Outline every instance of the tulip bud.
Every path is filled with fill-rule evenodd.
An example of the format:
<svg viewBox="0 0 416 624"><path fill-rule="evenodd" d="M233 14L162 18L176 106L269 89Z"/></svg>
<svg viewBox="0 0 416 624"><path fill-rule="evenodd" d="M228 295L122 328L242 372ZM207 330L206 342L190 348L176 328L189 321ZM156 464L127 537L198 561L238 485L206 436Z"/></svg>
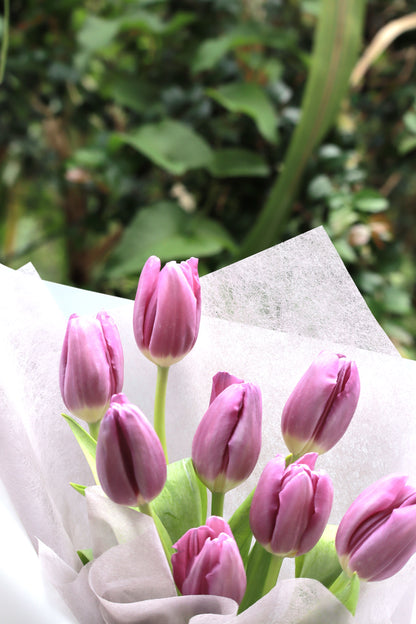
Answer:
<svg viewBox="0 0 416 624"><path fill-rule="evenodd" d="M227 387L233 384L237 384L244 383L244 380L237 377L226 372L219 372L212 378L212 387L210 399L210 404L214 401L217 396Z"/></svg>
<svg viewBox="0 0 416 624"><path fill-rule="evenodd" d="M168 262L162 270L159 258L152 256L147 261L140 276L134 305L133 328L137 345L144 355L153 362L162 367L167 367L179 361L193 348L198 335L201 311L200 284L198 274L198 259L192 258L179 264L175 262Z"/></svg>
<svg viewBox="0 0 416 624"><path fill-rule="evenodd" d="M160 493L164 486L167 474L167 469L164 453L159 440L153 428L138 408L129 402L125 395L120 393L112 397L110 406L102 421L97 442L96 460L98 477L103 490L111 500L119 504L133 506L142 505L151 501Z"/></svg>
<svg viewBox="0 0 416 624"><path fill-rule="evenodd" d="M374 483L365 489L351 505L341 521L337 533L335 543L341 565L347 574L352 575L355 571L361 579L368 581L378 581L391 577L399 571L416 551L416 489L407 484L408 477L404 475L390 475Z"/></svg>
<svg viewBox="0 0 416 624"><path fill-rule="evenodd" d="M310 452L324 453L333 447L344 434L352 418L358 402L360 387L358 371L354 361L348 360L345 356L328 352L322 351L317 357L302 377L289 397L283 409L281 425L283 437L287 446L292 453L297 456Z"/></svg>
<svg viewBox="0 0 416 624"><path fill-rule="evenodd" d="M331 479L322 471L313 471L318 453L309 453L285 468L285 458L279 454L265 466L254 494L250 510L250 523L253 534L258 542L268 551L281 557L295 557L306 553L315 546L322 534L327 523L332 506L333 490Z"/></svg>
<svg viewBox="0 0 416 624"><path fill-rule="evenodd" d="M261 427L262 411L260 390L256 385L249 383L232 383L215 397L202 419L196 431L192 446L192 458L195 469L200 479L211 491L224 493L235 487L249 476L256 464L261 449ZM215 376L213 382L214 387L219 378Z"/></svg>
<svg viewBox="0 0 416 624"><path fill-rule="evenodd" d="M173 577L180 592L184 595L194 595L199 594L214 595L232 598L239 604L244 596L246 585L246 575L240 553L229 526L221 517L211 516L206 520L206 525L188 530L173 546L178 551L172 555Z"/></svg>
<svg viewBox="0 0 416 624"><path fill-rule="evenodd" d="M94 423L100 420L106 411L112 395L121 391L123 383L124 367L123 351L118 330L112 318L105 312L100 312L95 319L79 316L75 314L71 315L68 322L61 355L60 368L60 388L62 397L65 404L72 413L89 423Z"/></svg>

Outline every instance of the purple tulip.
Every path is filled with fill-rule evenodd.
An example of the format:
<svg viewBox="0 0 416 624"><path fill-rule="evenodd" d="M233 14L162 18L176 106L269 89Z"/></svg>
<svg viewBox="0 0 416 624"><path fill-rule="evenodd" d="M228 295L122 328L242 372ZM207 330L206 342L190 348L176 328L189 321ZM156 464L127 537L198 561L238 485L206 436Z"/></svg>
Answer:
<svg viewBox="0 0 416 624"><path fill-rule="evenodd" d="M254 494L250 510L250 525L256 539L266 550L282 557L292 557L304 554L314 547L321 536L327 523L332 506L333 490L330 478L323 471L313 471L318 453L309 453L286 467L284 456L278 455L267 464L260 478Z"/></svg>
<svg viewBox="0 0 416 624"><path fill-rule="evenodd" d="M212 379L212 387L210 399L210 404L214 401L217 396L230 385L244 383L244 380L237 377L226 372L218 372Z"/></svg>
<svg viewBox="0 0 416 624"><path fill-rule="evenodd" d="M281 425L283 437L288 448L296 457L312 451L319 453L325 452L332 448L344 434L351 420L357 406L360 390L360 384L358 372L355 362L348 359L343 355L322 351L313 362L298 383L288 399L283 409Z"/></svg>
<svg viewBox="0 0 416 624"><path fill-rule="evenodd" d="M407 484L408 477L404 475L391 475L376 482L365 489L352 504L340 522L335 541L336 549L343 569L349 574L356 572L361 579L369 581L377 581L385 579L396 574L416 551L416 489Z"/></svg>
<svg viewBox="0 0 416 624"><path fill-rule="evenodd" d="M211 491L224 493L235 487L249 476L256 464L261 449L261 430L262 410L260 389L254 384L241 382L228 385L214 398L196 430L192 446L192 458L195 469L200 479ZM213 380L213 396L219 388L220 379L217 374ZM221 385L224 385L224 377L225 373L221 373ZM227 380L237 379L230 375Z"/></svg>
<svg viewBox="0 0 416 624"><path fill-rule="evenodd" d="M71 315L68 322L61 355L60 368L60 388L63 400L69 411L89 423L95 423L101 419L108 407L112 395L121 391L123 385L124 365L123 351L118 330L112 318L105 312L100 312L95 319L79 316L75 314Z"/></svg>
<svg viewBox="0 0 416 624"><path fill-rule="evenodd" d="M179 264L173 261L167 263L162 270L159 258L152 256L147 261L140 276L134 307L133 326L136 342L139 348L145 356L159 366L167 367L181 360L193 347L196 341L199 329L201 310L200 284L198 274L198 259L192 258Z"/></svg>
<svg viewBox="0 0 416 624"><path fill-rule="evenodd" d="M178 551L172 555L172 563L174 580L179 590L183 595L207 594L232 598L239 604L244 596L246 585L246 575L240 553L229 526L221 517L211 516L206 520L206 525L188 530L173 546Z"/></svg>
<svg viewBox="0 0 416 624"><path fill-rule="evenodd" d="M165 456L160 442L153 428L138 408L129 402L125 395L120 393L112 397L110 406L102 421L98 437L96 459L98 477L102 488L109 498L115 502L124 505L135 506L150 502L162 491L166 480L167 472Z"/></svg>

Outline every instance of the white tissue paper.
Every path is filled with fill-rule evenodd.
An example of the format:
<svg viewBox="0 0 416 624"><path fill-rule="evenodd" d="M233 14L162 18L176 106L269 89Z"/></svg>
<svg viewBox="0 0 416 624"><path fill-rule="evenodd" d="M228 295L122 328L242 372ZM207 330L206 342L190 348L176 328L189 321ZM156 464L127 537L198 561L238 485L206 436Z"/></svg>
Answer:
<svg viewBox="0 0 416 624"><path fill-rule="evenodd" d="M93 482L88 466L68 426L60 414L65 411L59 392L59 360L67 319L72 312L94 314L103 308L110 312L118 324L125 354L125 393L151 420L157 368L138 351L132 332L133 302L43 282L31 266L15 271L0 266L1 300L0 305L0 456L1 504L0 578L8 580L0 585L0 620L11 624L28 621L27 612L33 614L31 621L64 623L183 624L314 624L410 624L416 583L416 556L392 580L363 584L355 618L317 581L294 578L290 564L285 565L276 588L238 617L236 603L230 599L212 596L178 597L151 519L110 502ZM286 453L280 430L280 417L286 398L318 352L327 348L356 360L361 380L361 396L353 421L341 441L317 462L333 479L335 494L331 522L338 523L352 501L367 485L392 472L407 473L416 485L416 363L402 358L372 316L323 229L319 228L202 278L203 315L198 340L191 354L170 369L166 409L168 452L170 461L189 456L194 432L209 403L212 376L222 369L260 386L263 398L263 445L257 467L248 480L225 497L225 518L229 517L255 485L266 462L277 453ZM95 559L83 567L75 550L92 547ZM85 499L68 486L70 481L90 485Z"/></svg>

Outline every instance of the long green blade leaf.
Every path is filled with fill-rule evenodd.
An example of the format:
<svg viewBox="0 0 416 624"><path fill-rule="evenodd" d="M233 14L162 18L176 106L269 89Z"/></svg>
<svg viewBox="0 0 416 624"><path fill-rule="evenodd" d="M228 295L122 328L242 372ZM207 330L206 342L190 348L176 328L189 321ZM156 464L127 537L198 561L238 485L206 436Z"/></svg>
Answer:
<svg viewBox="0 0 416 624"><path fill-rule="evenodd" d="M62 414L68 423L90 467L96 483L99 484L96 468L96 442L84 428L70 416Z"/></svg>
<svg viewBox="0 0 416 624"><path fill-rule="evenodd" d="M299 187L300 180L308 160L314 149L322 139L332 123L348 87L350 75L356 61L360 47L365 5L365 0L321 0L321 10L317 30L311 68L303 98L301 119L294 133L286 155L281 174L274 185L255 225L240 249L239 257L244 257L257 252L277 242L280 231L286 220Z"/></svg>

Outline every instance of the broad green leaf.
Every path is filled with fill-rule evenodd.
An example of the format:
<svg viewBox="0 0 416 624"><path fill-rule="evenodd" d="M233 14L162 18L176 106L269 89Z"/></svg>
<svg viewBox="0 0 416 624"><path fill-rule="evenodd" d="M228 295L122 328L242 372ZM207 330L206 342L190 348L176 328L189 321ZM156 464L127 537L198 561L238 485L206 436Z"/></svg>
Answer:
<svg viewBox="0 0 416 624"><path fill-rule="evenodd" d="M206 489L199 480L194 470L191 458L186 458L168 465L168 474L166 483L162 493L152 502L152 508L166 529L173 543L177 541L188 529L200 526L205 523L207 510L207 496Z"/></svg>
<svg viewBox="0 0 416 624"><path fill-rule="evenodd" d="M333 187L331 181L329 177L325 175L319 175L312 179L308 186L307 191L309 197L314 200L318 200L323 199L327 197L332 193Z"/></svg>
<svg viewBox="0 0 416 624"><path fill-rule="evenodd" d="M364 189L355 193L353 200L353 204L356 209L362 212L372 213L376 213L381 212L389 208L389 203L387 199L375 190L371 189Z"/></svg>
<svg viewBox="0 0 416 624"><path fill-rule="evenodd" d="M251 117L257 125L259 131L265 139L273 143L277 143L277 115L268 97L262 88L258 85L254 83L240 82L236 82L207 90L207 94L223 106L232 112L245 114Z"/></svg>
<svg viewBox="0 0 416 624"><path fill-rule="evenodd" d="M209 167L211 174L216 177L263 177L270 174L269 167L262 157L256 153L245 149L231 148L224 148L214 152L213 159Z"/></svg>
<svg viewBox="0 0 416 624"><path fill-rule="evenodd" d="M282 172L273 187L256 223L245 240L237 257L245 257L273 245L279 240L280 232L284 228L294 200L299 190L303 173L310 157L332 124L349 85L349 79L360 49L364 16L365 0L344 0L337 2L333 0L321 0L320 12L310 70L303 98L301 119L294 132L282 168Z"/></svg>
<svg viewBox="0 0 416 624"><path fill-rule="evenodd" d="M249 521L249 517L250 507L254 493L254 489L250 494L237 509L229 520L229 524L239 549L244 565L247 566L248 557L253 537Z"/></svg>
<svg viewBox="0 0 416 624"><path fill-rule="evenodd" d="M86 52L91 53L110 44L118 32L119 30L119 24L117 20L111 20L91 15L88 16L78 34L77 38L80 45Z"/></svg>
<svg viewBox="0 0 416 624"><path fill-rule="evenodd" d="M386 286L383 291L383 303L386 311L399 315L409 314L412 310L412 301L410 293L407 292L395 286Z"/></svg>
<svg viewBox="0 0 416 624"><path fill-rule="evenodd" d="M177 11L170 20L162 20L157 14L143 10L139 10L129 15L123 16L119 19L120 28L123 30L128 29L137 29L143 32L158 35L162 35L171 34L194 21L195 17L192 13Z"/></svg>
<svg viewBox="0 0 416 624"><path fill-rule="evenodd" d="M89 465L96 483L99 484L99 482L96 470L96 440L77 422L71 417L63 413L62 415L68 423Z"/></svg>
<svg viewBox="0 0 416 624"><path fill-rule="evenodd" d="M409 135L402 137L399 141L398 146L398 150L401 155L405 155L410 152L416 149L416 136L410 135Z"/></svg>
<svg viewBox="0 0 416 624"><path fill-rule="evenodd" d="M213 255L227 249L231 251L235 249L234 243L222 225L198 214L187 214L174 202L162 202L152 206L141 209L124 232L120 242L113 252L112 257L112 263L107 272L109 276L113 278L138 273L150 255L156 255L161 258L162 262L174 259L183 259L190 256L203 257Z"/></svg>
<svg viewBox="0 0 416 624"><path fill-rule="evenodd" d="M182 122L166 119L157 123L144 125L139 128L128 133L116 135L120 141L128 144L146 156L156 164L173 174L180 175L191 169L209 166L212 159L212 150L203 138L192 130L193 129Z"/></svg>
<svg viewBox="0 0 416 624"><path fill-rule="evenodd" d="M158 92L154 85L147 82L135 74L131 73L108 73L100 85L101 92L105 97L113 100L120 105L131 109L137 112L144 112L151 106L154 113L159 107L161 111L161 106L155 106Z"/></svg>
<svg viewBox="0 0 416 624"><path fill-rule="evenodd" d="M335 538L337 530L337 525L327 525L321 538L312 550L305 554L295 559L296 577L311 578L319 581L328 589L340 574L342 570L335 547Z"/></svg>
<svg viewBox="0 0 416 624"><path fill-rule="evenodd" d="M264 547L256 541L249 555L246 573L247 573L247 589L239 608L239 613L244 611L270 591L275 586L284 558L273 554L264 549Z"/></svg>

